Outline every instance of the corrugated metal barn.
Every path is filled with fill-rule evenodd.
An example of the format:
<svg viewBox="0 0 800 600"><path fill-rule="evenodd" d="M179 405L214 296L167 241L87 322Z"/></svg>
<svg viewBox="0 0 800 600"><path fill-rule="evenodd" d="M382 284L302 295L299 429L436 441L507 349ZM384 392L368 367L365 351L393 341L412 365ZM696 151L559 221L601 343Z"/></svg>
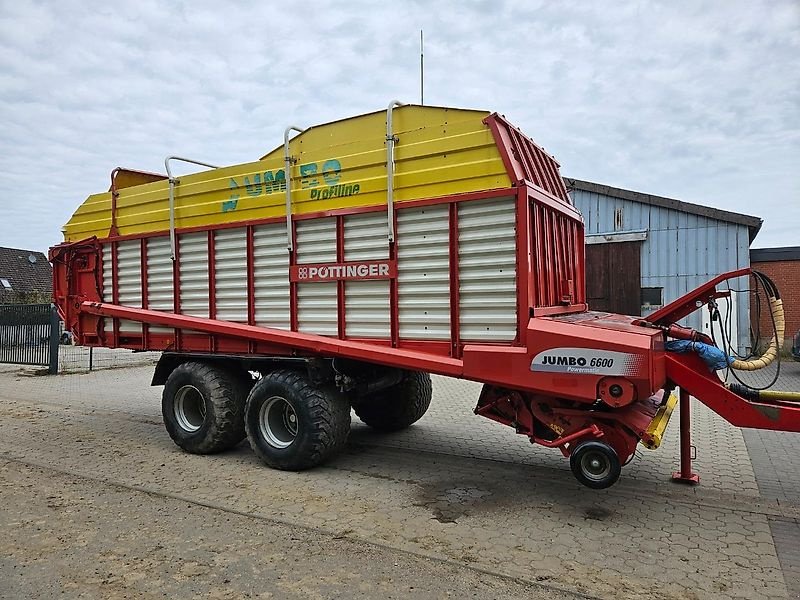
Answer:
<svg viewBox="0 0 800 600"><path fill-rule="evenodd" d="M676 200L574 179L566 179L574 203L585 219L587 266L587 293L591 309L645 315L695 288L718 274L750 265L750 245L761 227L762 220L755 217L707 207ZM734 299L729 322L725 327L737 341L740 352L750 346L749 298L745 295L732 293ZM699 311L687 319L685 324L709 332L710 324L707 311ZM732 288L747 290L747 278L730 283ZM728 307L720 302L720 311L727 320Z"/></svg>

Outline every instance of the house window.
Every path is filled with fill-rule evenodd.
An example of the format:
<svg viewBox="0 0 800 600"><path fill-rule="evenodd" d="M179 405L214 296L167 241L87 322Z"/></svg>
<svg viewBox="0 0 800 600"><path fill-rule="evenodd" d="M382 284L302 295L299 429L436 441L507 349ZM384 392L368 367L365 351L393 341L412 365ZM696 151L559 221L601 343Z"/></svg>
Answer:
<svg viewBox="0 0 800 600"><path fill-rule="evenodd" d="M641 314L644 316L655 310L660 309L663 305L663 287L641 287Z"/></svg>
<svg viewBox="0 0 800 600"><path fill-rule="evenodd" d="M1 280L0 278L0 283L4 289L10 290L12 286L8 280L9 279L2 278Z"/></svg>

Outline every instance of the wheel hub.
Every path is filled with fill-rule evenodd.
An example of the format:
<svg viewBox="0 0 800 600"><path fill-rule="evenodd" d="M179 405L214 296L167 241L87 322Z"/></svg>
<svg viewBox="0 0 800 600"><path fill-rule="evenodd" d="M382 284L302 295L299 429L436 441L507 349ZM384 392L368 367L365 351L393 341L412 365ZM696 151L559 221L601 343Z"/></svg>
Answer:
<svg viewBox="0 0 800 600"><path fill-rule="evenodd" d="M262 406L259 412L259 429L262 437L272 447L282 449L292 445L298 433L298 419L295 411L291 404L284 398L279 396L271 396Z"/></svg>
<svg viewBox="0 0 800 600"><path fill-rule="evenodd" d="M178 390L175 396L174 410L173 411L177 424L183 429L188 432L194 432L199 430L202 426L206 417L206 406L205 401L201 393L195 386L189 385L185 385Z"/></svg>
<svg viewBox="0 0 800 600"><path fill-rule="evenodd" d="M581 458L581 467L586 477L593 480L598 481L602 480L611 472L611 465L607 458L602 454L598 452L588 452Z"/></svg>

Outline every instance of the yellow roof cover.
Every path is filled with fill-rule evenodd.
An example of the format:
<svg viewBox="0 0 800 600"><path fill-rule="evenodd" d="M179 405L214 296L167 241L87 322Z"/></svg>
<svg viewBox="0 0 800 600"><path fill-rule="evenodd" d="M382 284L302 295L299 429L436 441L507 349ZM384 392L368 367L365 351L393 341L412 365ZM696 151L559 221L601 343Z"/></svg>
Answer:
<svg viewBox="0 0 800 600"><path fill-rule="evenodd" d="M398 202L492 189L511 187L511 183L490 130L482 121L490 114L484 111L410 105L393 109L393 132L399 139L395 147L394 200ZM387 190L386 111L378 111L309 128L290 141L290 154L296 160L291 169L292 214L301 214L355 207L385 204ZM260 160L181 176L175 188L176 229L285 216L285 183L283 149L282 144ZM168 181L162 180L118 189L116 220L119 235L131 235L169 230ZM111 192L103 192L88 197L64 227L65 241L74 241L93 236L108 238L111 225Z"/></svg>

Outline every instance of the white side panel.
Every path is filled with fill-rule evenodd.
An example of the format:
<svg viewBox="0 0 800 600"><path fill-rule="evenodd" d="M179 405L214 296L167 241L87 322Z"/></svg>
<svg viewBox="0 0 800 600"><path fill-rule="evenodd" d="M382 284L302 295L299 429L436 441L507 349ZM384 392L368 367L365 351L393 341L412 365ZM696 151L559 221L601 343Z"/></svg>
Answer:
<svg viewBox="0 0 800 600"><path fill-rule="evenodd" d="M386 224L386 212L381 212L344 216L344 261L352 261L385 259L389 257Z"/></svg>
<svg viewBox="0 0 800 600"><path fill-rule="evenodd" d="M374 281L350 281L345 283L345 316L346 333L347 337L364 338L378 338L389 339L391 335L390 308L389 300L390 296L390 287L389 280L376 280Z"/></svg>
<svg viewBox="0 0 800 600"><path fill-rule="evenodd" d="M390 286L388 280L376 280L372 281L349 281L345 283L346 333L348 337L388 339L391 335L390 312ZM386 232L386 214L382 212L353 215L344 217L344 261L354 261L385 259L389 256Z"/></svg>
<svg viewBox="0 0 800 600"><path fill-rule="evenodd" d="M337 295L337 282L327 282L325 283L303 283L297 285L297 297L298 327L300 331L322 335L338 336ZM336 218L317 219L296 221L296 252L297 262L303 264L336 262Z"/></svg>
<svg viewBox="0 0 800 600"><path fill-rule="evenodd" d="M103 245L102 250L103 271L102 276L103 290L103 294L102 298L104 302L113 302L113 272L112 249L112 244L108 243Z"/></svg>
<svg viewBox="0 0 800 600"><path fill-rule="evenodd" d="M323 283L306 283L297 285L298 325L298 329L303 332L332 336L338 336L337 295L337 282L325 282Z"/></svg>
<svg viewBox="0 0 800 600"><path fill-rule="evenodd" d="M120 305L138 308L142 307L141 264L141 251L140 240L129 240L127 241L119 242L117 247L118 285L119 289L118 294ZM119 328L121 332L134 333L142 333L141 323L125 320L120 320Z"/></svg>
<svg viewBox="0 0 800 600"><path fill-rule="evenodd" d="M446 340L450 338L449 257L449 219L447 204L398 210L398 269L399 333L401 338L424 340Z"/></svg>
<svg viewBox="0 0 800 600"><path fill-rule="evenodd" d="M179 239L180 307L182 314L206 318L209 316L209 276L208 253L208 232L181 235Z"/></svg>
<svg viewBox="0 0 800 600"><path fill-rule="evenodd" d="M288 273L289 269L289 255L286 245L286 236L285 225L281 223L254 227L254 273L255 317L256 325L290 330L290 298Z"/></svg>
<svg viewBox="0 0 800 600"><path fill-rule="evenodd" d="M473 202L469 201L458 203L459 269L460 338L464 341L514 341L517 331L516 294L516 248L515 203L513 197Z"/></svg>
<svg viewBox="0 0 800 600"><path fill-rule="evenodd" d="M215 241L214 245L215 257L216 319L237 322L247 322L248 318L247 285L247 236L245 228L219 230L215 234Z"/></svg>
<svg viewBox="0 0 800 600"><path fill-rule="evenodd" d="M170 243L168 237L147 238L146 244L147 252L147 287L148 309L167 312L174 312L173 262L170 256ZM170 328L150 326L149 331L154 332L172 332Z"/></svg>
<svg viewBox="0 0 800 600"><path fill-rule="evenodd" d="M336 221L334 217L296 221L296 260L299 264L336 262Z"/></svg>
<svg viewBox="0 0 800 600"><path fill-rule="evenodd" d="M102 256L103 268L102 277L103 291L102 300L109 303L113 302L113 273L112 250L112 244L108 243L103 245L102 250ZM113 319L102 319L103 327L107 334L111 332Z"/></svg>

